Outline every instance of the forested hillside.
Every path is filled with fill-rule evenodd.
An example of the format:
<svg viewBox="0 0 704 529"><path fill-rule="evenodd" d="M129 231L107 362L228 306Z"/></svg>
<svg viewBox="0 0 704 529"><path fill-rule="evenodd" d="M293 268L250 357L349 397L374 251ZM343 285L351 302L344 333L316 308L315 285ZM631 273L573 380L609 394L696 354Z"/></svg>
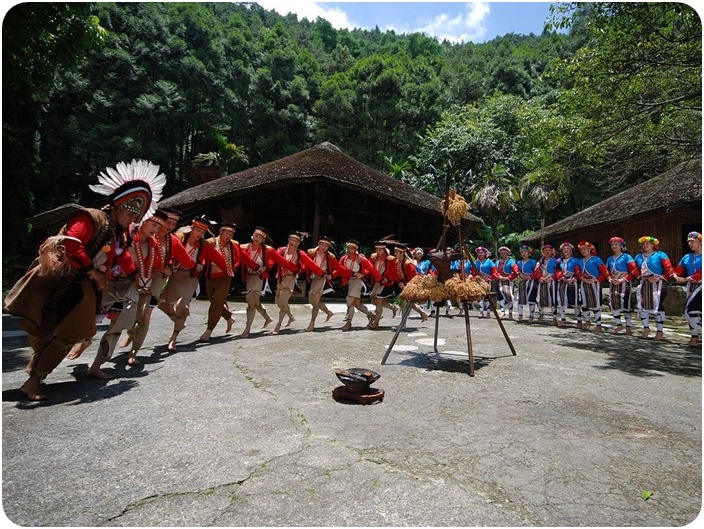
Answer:
<svg viewBox="0 0 704 529"><path fill-rule="evenodd" d="M29 216L74 200L87 205L94 199L87 186L102 169L124 159L146 158L161 166L168 177L166 197L193 184L185 175L195 163L216 163L224 175L292 154L327 140L361 162L434 193L434 173L466 180L473 211L491 228L481 236L498 241L564 217L689 158L701 158L701 22L694 10L678 3L555 4L555 24L541 35L507 35L483 44L440 42L421 34L335 29L326 21L284 17L253 4L215 3L27 3L14 6L3 23L3 223L20 236L3 244L4 257L32 249L18 247Z"/></svg>

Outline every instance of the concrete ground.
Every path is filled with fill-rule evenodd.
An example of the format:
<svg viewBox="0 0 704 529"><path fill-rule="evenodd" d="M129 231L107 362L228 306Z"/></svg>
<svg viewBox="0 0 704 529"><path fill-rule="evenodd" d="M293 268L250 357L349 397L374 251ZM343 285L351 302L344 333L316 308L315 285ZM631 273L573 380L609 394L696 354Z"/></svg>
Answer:
<svg viewBox="0 0 704 529"><path fill-rule="evenodd" d="M76 361L65 360L46 381L46 402L26 402L19 391L30 349L14 318L3 314L2 417L2 507L9 521L20 526L681 526L694 522L701 510L702 458L702 418L701 349L686 349L686 332L668 325L664 342L527 323L505 322L517 354L513 357L496 321L470 317L476 376L470 377L464 319L440 316L436 353L434 320L422 322L414 312L383 366L380 362L394 334L390 326L399 322L388 311L379 330L367 330L364 316L356 314L353 331L341 332L343 304L332 304L337 316L311 333L302 332L308 321L309 305L293 305L296 322L276 336L258 329L247 339L237 338L244 321L243 303L235 302L237 321L230 336L221 321L208 344L197 341L204 328L207 303L196 300L176 353L166 351L171 322L156 310L139 367L126 367L123 353L105 368L116 377L108 382L86 377L86 371L96 352L95 344ZM366 367L382 374L373 387L384 389L384 400L367 406L333 399L331 391L339 385L334 368Z"/></svg>

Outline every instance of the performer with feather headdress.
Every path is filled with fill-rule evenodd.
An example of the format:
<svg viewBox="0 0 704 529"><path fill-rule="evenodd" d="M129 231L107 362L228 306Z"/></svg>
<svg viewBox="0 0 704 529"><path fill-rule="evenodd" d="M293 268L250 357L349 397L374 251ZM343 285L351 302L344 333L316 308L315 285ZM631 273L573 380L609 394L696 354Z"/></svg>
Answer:
<svg viewBox="0 0 704 529"><path fill-rule="evenodd" d="M61 229L58 235L51 237L40 246L39 256L6 297L5 304L7 311L22 318L20 325L27 332L34 355L28 366L29 378L19 389L31 400L43 400L45 396L41 389L41 383L59 364L74 344L91 338L96 332L95 316L100 292L108 290L116 273L135 274L136 268L127 249L129 245L129 226L153 211L165 183L165 175L158 174L158 167L145 160L134 160L130 163L121 162L98 177L99 185L90 185L91 190L108 196L108 203L101 210L75 206L76 211Z"/></svg>

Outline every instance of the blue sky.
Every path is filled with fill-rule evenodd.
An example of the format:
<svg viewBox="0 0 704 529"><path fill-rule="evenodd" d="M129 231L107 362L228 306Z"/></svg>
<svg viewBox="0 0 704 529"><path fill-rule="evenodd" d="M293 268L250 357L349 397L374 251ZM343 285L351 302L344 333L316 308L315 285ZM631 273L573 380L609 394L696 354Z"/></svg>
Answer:
<svg viewBox="0 0 704 529"><path fill-rule="evenodd" d="M301 19L314 20L318 17L326 19L337 29L348 28L373 29L377 27L383 31L391 29L398 33L420 32L456 43L463 42L481 43L509 33L524 34L541 34L545 20L550 16L550 2L360 2L314 2L306 0L258 0L259 5L267 9L273 9L283 15L293 12Z"/></svg>

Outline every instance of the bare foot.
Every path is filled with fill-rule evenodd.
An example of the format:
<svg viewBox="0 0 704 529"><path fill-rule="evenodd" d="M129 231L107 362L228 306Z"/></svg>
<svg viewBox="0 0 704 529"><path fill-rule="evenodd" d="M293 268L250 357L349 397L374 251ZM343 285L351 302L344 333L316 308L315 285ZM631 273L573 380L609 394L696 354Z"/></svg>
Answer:
<svg viewBox="0 0 704 529"><path fill-rule="evenodd" d="M350 330L351 328L351 322L346 322L341 328L341 330L346 331Z"/></svg>
<svg viewBox="0 0 704 529"><path fill-rule="evenodd" d="M240 338L246 338L248 337L250 332L249 328L245 328L245 330L240 334Z"/></svg>
<svg viewBox="0 0 704 529"><path fill-rule="evenodd" d="M646 337L647 339L650 333L650 329L648 328L644 328L640 337L645 339Z"/></svg>
<svg viewBox="0 0 704 529"><path fill-rule="evenodd" d="M135 356L129 356L127 360L127 364L130 366L136 366L141 365L141 361L140 363Z"/></svg>
<svg viewBox="0 0 704 529"><path fill-rule="evenodd" d="M594 331L597 332L603 332L602 326L600 325L596 325Z"/></svg>
<svg viewBox="0 0 704 529"><path fill-rule="evenodd" d="M335 313L331 311L330 311L326 313L327 315L325 322L326 320L326 322L330 320L334 315Z"/></svg>
<svg viewBox="0 0 704 529"><path fill-rule="evenodd" d="M280 324L277 324L272 332L273 335L278 335L280 331Z"/></svg>
<svg viewBox="0 0 704 529"><path fill-rule="evenodd" d="M656 331L654 338L655 341L661 341L664 339L663 332L661 331Z"/></svg>
<svg viewBox="0 0 704 529"><path fill-rule="evenodd" d="M27 396L28 399L32 401L40 401L45 399L47 397L40 391L40 387L41 381L36 377L31 377L20 387L20 391Z"/></svg>
<svg viewBox="0 0 704 529"><path fill-rule="evenodd" d="M262 329L266 328L271 322L272 324L273 319L271 318L267 318L262 326Z"/></svg>
<svg viewBox="0 0 704 529"><path fill-rule="evenodd" d="M615 334L617 334L623 331L624 329L622 325L616 325L612 331Z"/></svg>
<svg viewBox="0 0 704 529"><path fill-rule="evenodd" d="M234 318L230 318L227 323L226 332L227 333L229 333L231 330L234 323L235 323L235 319Z"/></svg>
<svg viewBox="0 0 704 529"><path fill-rule="evenodd" d="M210 330L206 330L201 336L199 339L200 339L200 341L208 342L210 339L212 331Z"/></svg>
<svg viewBox="0 0 704 529"><path fill-rule="evenodd" d="M118 344L120 348L125 348L129 346L132 342L132 336L128 334L128 336Z"/></svg>
<svg viewBox="0 0 704 529"><path fill-rule="evenodd" d="M89 347L91 343L91 339L87 339L74 345L66 357L70 360L74 360L80 357L85 350Z"/></svg>
<svg viewBox="0 0 704 529"><path fill-rule="evenodd" d="M99 367L95 366L91 366L88 370L87 374L95 378L103 380L109 380L113 378L112 376L102 371Z"/></svg>
<svg viewBox="0 0 704 529"><path fill-rule="evenodd" d="M691 337L687 345L689 347L694 348L698 347L698 338L696 337Z"/></svg>
<svg viewBox="0 0 704 529"><path fill-rule="evenodd" d="M631 327L626 327L625 334L630 336L631 334L632 336L632 331Z"/></svg>
<svg viewBox="0 0 704 529"><path fill-rule="evenodd" d="M35 365L36 359L36 357L37 356L33 355L28 362L25 368L25 372L29 375L31 375Z"/></svg>
<svg viewBox="0 0 704 529"><path fill-rule="evenodd" d="M314 330L314 326L311 322L308 327L305 328L305 332L310 332Z"/></svg>
<svg viewBox="0 0 704 529"><path fill-rule="evenodd" d="M295 320L295 318L296 317L290 316L286 324L285 323L285 327L289 327Z"/></svg>

